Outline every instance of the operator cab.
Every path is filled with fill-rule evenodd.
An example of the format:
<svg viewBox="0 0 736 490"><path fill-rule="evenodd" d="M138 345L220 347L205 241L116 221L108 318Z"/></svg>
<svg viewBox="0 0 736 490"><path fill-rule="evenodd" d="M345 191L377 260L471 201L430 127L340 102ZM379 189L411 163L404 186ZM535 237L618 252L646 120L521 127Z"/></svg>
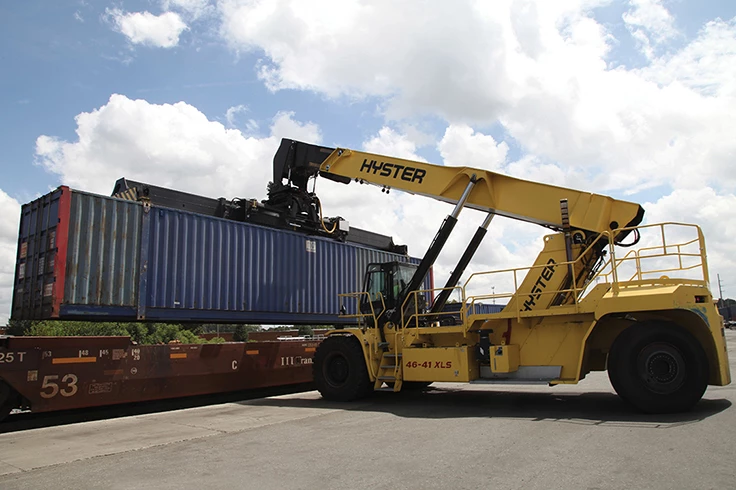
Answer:
<svg viewBox="0 0 736 490"><path fill-rule="evenodd" d="M417 269L417 265L403 262L394 261L383 263L372 263L368 264L364 280L363 290L369 294L361 296L360 309L361 313L371 313L371 309L377 316L385 310L390 310L400 306L407 294L406 290Z"/></svg>

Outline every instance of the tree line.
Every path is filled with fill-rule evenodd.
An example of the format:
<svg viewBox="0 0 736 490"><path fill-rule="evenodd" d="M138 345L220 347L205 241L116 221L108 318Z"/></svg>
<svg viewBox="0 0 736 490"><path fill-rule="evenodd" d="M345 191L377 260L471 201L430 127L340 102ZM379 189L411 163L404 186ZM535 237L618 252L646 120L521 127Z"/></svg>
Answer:
<svg viewBox="0 0 736 490"><path fill-rule="evenodd" d="M223 337L217 336L209 340L204 339L199 335L206 333L232 334L233 341L249 342L249 333L267 330L259 325L237 324L181 324L159 323L60 321L46 320L42 321L10 320L6 330L6 335L23 336L129 336L131 340L139 344L164 344L175 342L190 344L213 343L221 343L227 341ZM317 326L303 325L298 327L290 326L284 326L274 327L268 330L284 331L297 329L300 335L309 336L313 335L313 330L319 328L331 328L331 326Z"/></svg>

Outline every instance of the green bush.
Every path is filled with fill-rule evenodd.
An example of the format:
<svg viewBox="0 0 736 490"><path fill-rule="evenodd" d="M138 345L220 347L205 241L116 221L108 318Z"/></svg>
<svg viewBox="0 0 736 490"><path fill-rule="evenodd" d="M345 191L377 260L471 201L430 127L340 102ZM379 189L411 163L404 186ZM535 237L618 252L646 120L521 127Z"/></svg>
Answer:
<svg viewBox="0 0 736 490"><path fill-rule="evenodd" d="M21 334L31 336L129 336L131 340L139 344L166 344L173 341L190 344L198 344L207 342L190 329L184 328L180 325L157 323L150 324L138 323L86 322L64 321L40 321L30 323Z"/></svg>
<svg viewBox="0 0 736 490"><path fill-rule="evenodd" d="M36 336L127 336L128 332L123 325L115 323L75 322L43 321L32 323L25 333L25 335Z"/></svg>

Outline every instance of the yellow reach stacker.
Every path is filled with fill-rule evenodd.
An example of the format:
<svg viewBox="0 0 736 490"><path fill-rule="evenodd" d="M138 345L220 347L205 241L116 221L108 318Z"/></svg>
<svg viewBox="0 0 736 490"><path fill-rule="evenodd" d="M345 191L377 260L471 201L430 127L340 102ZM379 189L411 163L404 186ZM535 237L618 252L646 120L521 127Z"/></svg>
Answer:
<svg viewBox="0 0 736 490"><path fill-rule="evenodd" d="M723 323L710 292L704 238L698 225L675 223L641 225L644 211L640 205L600 195L518 179L481 169L436 165L339 148L332 149L284 139L273 163L285 171L325 177L342 183L358 182L430 197L454 205L418 266L399 262L368 264L363 291L342 295L343 314L358 318L359 327L334 330L320 345L314 357L314 380L324 399L352 401L386 385L394 391L422 388L433 382L574 384L591 372L607 370L611 383L620 397L641 411L656 413L686 411L700 400L707 386L731 383ZM495 214L545 226L553 232L544 237L544 246L532 266L471 274L463 284L458 283ZM429 291L420 288L455 225L463 207L488 213L444 287ZM479 307L483 301L506 304L499 312L489 313ZM447 312L445 306L451 295L459 296L460 311Z"/></svg>

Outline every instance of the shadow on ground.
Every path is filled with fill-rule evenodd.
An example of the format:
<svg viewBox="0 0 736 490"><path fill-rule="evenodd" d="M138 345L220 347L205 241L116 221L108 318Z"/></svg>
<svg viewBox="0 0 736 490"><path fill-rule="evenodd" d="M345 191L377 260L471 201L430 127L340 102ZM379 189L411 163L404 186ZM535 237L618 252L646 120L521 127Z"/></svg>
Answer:
<svg viewBox="0 0 736 490"><path fill-rule="evenodd" d="M728 399L702 399L691 412L655 415L638 412L613 393L539 393L504 391L483 391L452 389L438 387L422 392L377 392L368 398L353 403L337 403L314 398L313 394L306 396L297 395L286 398L270 398L245 402L249 405L338 409L357 411L390 413L400 417L439 419L448 418L505 418L593 425L599 424L651 428L666 428L698 422L728 409L732 404Z"/></svg>

